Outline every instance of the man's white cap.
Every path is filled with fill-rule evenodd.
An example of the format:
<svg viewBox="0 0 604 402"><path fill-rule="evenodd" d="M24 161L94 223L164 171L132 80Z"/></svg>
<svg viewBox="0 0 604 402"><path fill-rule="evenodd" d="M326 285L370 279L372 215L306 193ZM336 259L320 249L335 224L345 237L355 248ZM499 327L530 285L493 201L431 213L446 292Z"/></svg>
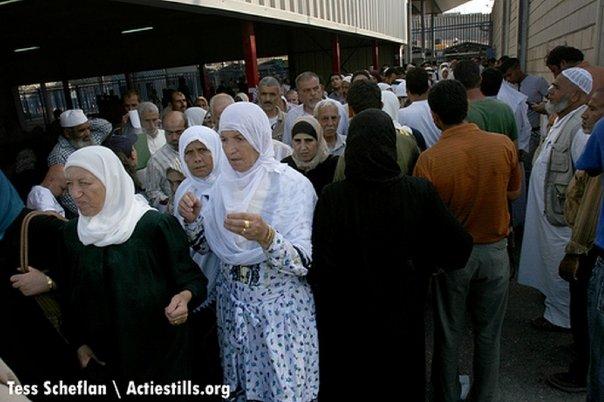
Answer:
<svg viewBox="0 0 604 402"><path fill-rule="evenodd" d="M406 85L406 81L402 81L395 89L394 92L397 97L405 97L407 96Z"/></svg>
<svg viewBox="0 0 604 402"><path fill-rule="evenodd" d="M77 126L85 123L89 120L81 109L72 109L64 112L60 115L60 121L61 127L65 128L69 128Z"/></svg>
<svg viewBox="0 0 604 402"><path fill-rule="evenodd" d="M343 82L344 81L348 83L351 83L352 76L346 76L343 78Z"/></svg>
<svg viewBox="0 0 604 402"><path fill-rule="evenodd" d="M591 93L593 85L593 78L591 74L586 70L582 68L576 67L566 69L561 72L569 81L578 87L587 94Z"/></svg>

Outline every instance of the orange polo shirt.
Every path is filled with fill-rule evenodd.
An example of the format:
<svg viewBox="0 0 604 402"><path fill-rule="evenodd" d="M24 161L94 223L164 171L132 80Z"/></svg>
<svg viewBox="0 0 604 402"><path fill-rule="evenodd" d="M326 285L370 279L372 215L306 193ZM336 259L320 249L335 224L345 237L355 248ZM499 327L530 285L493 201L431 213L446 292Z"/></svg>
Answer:
<svg viewBox="0 0 604 402"><path fill-rule="evenodd" d="M432 182L443 201L474 239L474 244L484 244L493 243L502 239L508 235L510 217L508 209L507 191L518 191L521 181L521 172L515 147L511 140L504 135L485 132L472 123L465 123L444 131L439 141L419 156L413 175L425 178Z"/></svg>

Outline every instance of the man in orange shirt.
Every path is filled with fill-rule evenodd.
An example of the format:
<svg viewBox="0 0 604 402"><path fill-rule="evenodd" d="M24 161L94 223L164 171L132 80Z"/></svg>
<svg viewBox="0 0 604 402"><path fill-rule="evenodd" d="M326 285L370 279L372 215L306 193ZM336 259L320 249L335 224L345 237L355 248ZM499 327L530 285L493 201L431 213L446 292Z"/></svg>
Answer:
<svg viewBox="0 0 604 402"><path fill-rule="evenodd" d="M428 100L435 123L442 131L442 136L436 144L420 155L413 175L428 179L433 183L445 204L473 237L474 245L471 256L465 268L454 272L439 274L434 280L435 310L435 340L432 376L436 401L458 401L461 396L461 387L458 377L458 349L467 326L465 322L466 314L470 314L475 335L474 379L471 400L492 401L497 399L501 331L507 305L510 270L507 249L507 238L510 218L507 201L517 198L520 193L521 171L515 146L509 138L503 135L482 131L474 124L464 122L469 107L465 87L456 80L444 80L435 85L429 93Z"/></svg>

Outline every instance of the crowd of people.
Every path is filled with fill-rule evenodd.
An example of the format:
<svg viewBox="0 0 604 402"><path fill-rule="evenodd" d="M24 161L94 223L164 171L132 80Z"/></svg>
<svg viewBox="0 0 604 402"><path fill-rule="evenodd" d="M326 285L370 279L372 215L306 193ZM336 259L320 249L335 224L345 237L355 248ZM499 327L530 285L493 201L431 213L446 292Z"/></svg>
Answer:
<svg viewBox="0 0 604 402"><path fill-rule="evenodd" d="M604 399L604 317L601 310L604 287L604 220L599 220L602 198L600 179L604 159L604 68L589 65L575 47L557 46L546 55L551 81L524 73L518 59L504 56L488 67L474 60L455 60L437 66L412 66L331 75L326 86L315 72L301 72L287 91L275 77L263 77L251 101L245 93L188 100L183 92L173 91L169 107L162 110L132 89L123 94L123 117L118 125L71 108L59 115L60 135L49 154L46 176L23 194L17 177L0 174L0 261L3 285L0 302L8 311L6 339L0 346L0 356L15 372L0 364L0 378L19 378L24 385L52 379L116 384L125 388L130 381L166 384L183 380L229 386L233 401L303 402L357 399L375 400L375 384L392 385L405 400L424 401L427 395L424 310L430 293L435 320L430 392L434 401L498 401L501 338L512 279L539 290L545 296L544 313L530 323L542 331L573 332L575 350L567 373L552 373L547 382L566 392L586 391L589 402ZM460 346L470 320L474 350L472 387L461 386L458 364ZM60 325L54 327L41 310L41 296L55 298L61 308ZM29 218L31 210L57 213ZM31 219L27 233L21 227Z"/></svg>

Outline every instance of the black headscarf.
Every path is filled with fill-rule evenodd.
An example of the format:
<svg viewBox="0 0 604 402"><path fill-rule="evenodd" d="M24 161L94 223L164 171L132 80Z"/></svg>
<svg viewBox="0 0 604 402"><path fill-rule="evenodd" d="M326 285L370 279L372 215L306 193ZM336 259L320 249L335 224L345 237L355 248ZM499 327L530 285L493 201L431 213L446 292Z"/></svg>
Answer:
<svg viewBox="0 0 604 402"><path fill-rule="evenodd" d="M402 177L402 173L397 163L396 138L396 132L391 118L384 111L377 109L368 109L354 116L350 124L345 152L346 165L345 170L345 177L353 181L377 184L387 184L397 181Z"/></svg>

